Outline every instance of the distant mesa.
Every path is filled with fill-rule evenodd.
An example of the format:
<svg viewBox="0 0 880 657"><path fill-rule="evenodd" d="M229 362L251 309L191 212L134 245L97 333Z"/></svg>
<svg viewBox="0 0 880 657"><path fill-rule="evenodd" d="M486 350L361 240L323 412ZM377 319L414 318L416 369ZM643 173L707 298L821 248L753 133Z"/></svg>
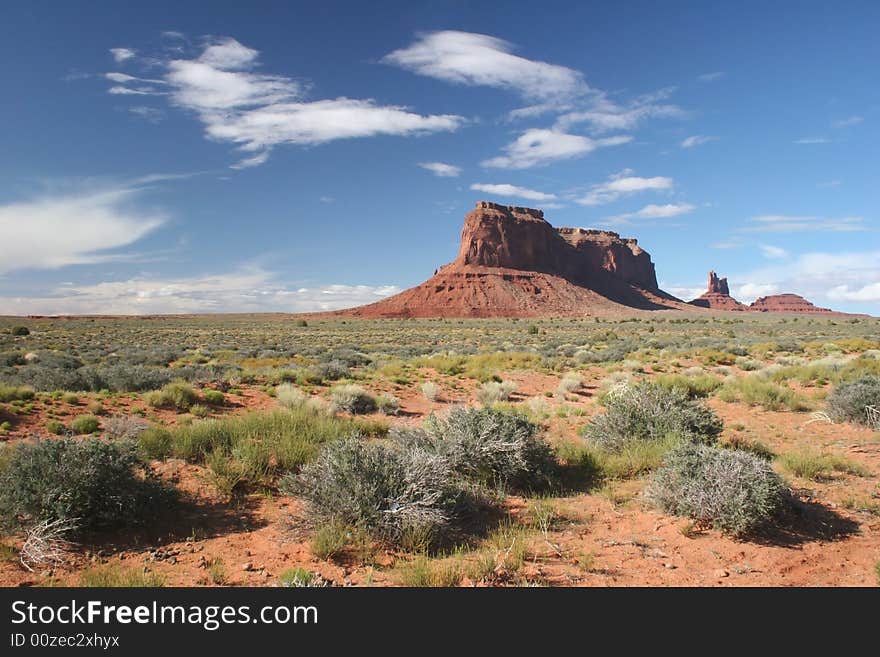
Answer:
<svg viewBox="0 0 880 657"><path fill-rule="evenodd" d="M426 282L379 302L345 311L340 314L368 317L510 317L577 316L614 313L631 308L647 310L664 309L688 309L687 304L659 289L654 266L649 254L640 247L635 239L622 238L615 232L577 228L555 228L545 220L542 210L481 201L465 216L458 256L452 263L443 266Z"/></svg>
<svg viewBox="0 0 880 657"><path fill-rule="evenodd" d="M708 284L707 291L699 297L689 302L692 305L717 310L748 311L773 312L807 314L817 314L822 313L843 314L824 308L818 307L806 299L796 294L788 293L761 297L750 305L743 304L730 296L727 278L719 278L714 271L710 271L708 277Z"/></svg>

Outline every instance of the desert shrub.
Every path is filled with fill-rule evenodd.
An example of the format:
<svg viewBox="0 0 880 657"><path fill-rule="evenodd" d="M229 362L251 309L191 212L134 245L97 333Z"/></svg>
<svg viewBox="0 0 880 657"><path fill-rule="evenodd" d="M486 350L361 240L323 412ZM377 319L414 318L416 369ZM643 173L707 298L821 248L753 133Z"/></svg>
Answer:
<svg viewBox="0 0 880 657"><path fill-rule="evenodd" d="M280 587L300 588L323 587L327 586L328 582L322 578L319 573L314 573L303 568L294 568L283 571L279 577L279 583Z"/></svg>
<svg viewBox="0 0 880 657"><path fill-rule="evenodd" d="M344 550L349 541L351 534L351 529L345 524L337 519L331 519L330 521L322 523L315 532L310 541L310 546L314 555L321 559L331 559Z"/></svg>
<svg viewBox="0 0 880 657"><path fill-rule="evenodd" d="M658 375L655 380L657 384L664 388L668 389L679 388L686 391L690 398L702 398L707 397L722 385L722 381L717 377L707 374L703 374L696 376L686 376L679 374Z"/></svg>
<svg viewBox="0 0 880 657"><path fill-rule="evenodd" d="M487 381L479 386L477 390L477 398L480 403L488 406L495 403L509 400L510 396L516 389L516 384L510 381L504 381L500 382L492 381Z"/></svg>
<svg viewBox="0 0 880 657"><path fill-rule="evenodd" d="M851 382L836 386L829 395L827 399L828 412L833 420L851 422L862 425L866 425L870 422L867 408L871 406L880 412L880 376L871 375L860 378Z"/></svg>
<svg viewBox="0 0 880 657"><path fill-rule="evenodd" d="M345 362L341 360L334 360L324 363L320 363L313 368L313 372L322 380L331 381L335 381L343 378L347 378L351 376L351 371L349 365Z"/></svg>
<svg viewBox="0 0 880 657"><path fill-rule="evenodd" d="M405 449L381 443L368 443L355 436L327 445L315 460L303 468L299 475L286 477L282 483L282 490L300 495L306 499L313 515L324 522L335 521L362 529L376 537L396 543L409 531L429 532L433 536L441 537L448 529L459 494L453 483L452 473L444 459L427 451L415 448Z"/></svg>
<svg viewBox="0 0 880 657"><path fill-rule="evenodd" d="M10 335L18 337L26 336L30 335L30 330L25 326L18 325L14 326L10 330Z"/></svg>
<svg viewBox="0 0 880 657"><path fill-rule="evenodd" d="M518 489L541 489L550 485L557 479L558 467L553 452L549 445L537 435L538 427L522 416L489 408L472 408L456 407L445 420L432 415L421 430L392 430L392 438L401 445L427 450L442 457L452 470L468 480L481 485L511 487Z"/></svg>
<svg viewBox="0 0 880 657"><path fill-rule="evenodd" d="M180 411L186 411L199 401L198 396L194 389L187 383L183 381L174 381L164 386L159 390L148 393L145 397L146 404L155 408L170 409Z"/></svg>
<svg viewBox="0 0 880 657"><path fill-rule="evenodd" d="M246 470L253 472L263 463L270 463L268 475L297 469L315 457L322 445L351 434L362 426L358 421L333 416L306 405L290 409L279 409L268 412L252 412L244 415L193 422L190 426L176 427L171 433L171 453L192 462L203 462L215 452L219 457L250 461Z"/></svg>
<svg viewBox="0 0 880 657"><path fill-rule="evenodd" d="M0 521L9 526L37 520L77 519L79 527L86 529L141 523L151 519L169 499L169 492L159 485L138 456L136 444L132 441L110 442L96 438L81 440L63 438L17 444L0 470Z"/></svg>
<svg viewBox="0 0 880 657"><path fill-rule="evenodd" d="M668 453L663 465L654 473L645 492L647 499L664 512L687 517L735 536L747 535L767 523L782 506L784 498L783 482L765 459L747 452L685 442Z"/></svg>
<svg viewBox="0 0 880 657"><path fill-rule="evenodd" d="M334 409L348 412L352 414L365 414L374 412L377 408L376 399L360 386L355 384L339 385L331 390L331 402Z"/></svg>
<svg viewBox="0 0 880 657"><path fill-rule="evenodd" d="M564 397L565 394L577 391L581 389L583 385L583 381L581 376L575 373L568 373L562 377L557 389L557 394Z"/></svg>
<svg viewBox="0 0 880 657"><path fill-rule="evenodd" d="M103 423L104 435L111 440L136 439L141 433L149 428L149 423L141 418L134 416L127 416L117 415L106 419Z"/></svg>
<svg viewBox="0 0 880 657"><path fill-rule="evenodd" d="M25 401L33 399L35 395L34 390L25 386L10 386L0 384L0 402Z"/></svg>
<svg viewBox="0 0 880 657"><path fill-rule="evenodd" d="M211 413L211 409L205 405L199 404L195 404L190 407L189 412L195 417L200 418L204 418L209 417Z"/></svg>
<svg viewBox="0 0 880 657"><path fill-rule="evenodd" d="M161 427L149 427L139 433L137 437L140 452L143 458L150 460L154 459L159 460L163 460L169 456L172 452L172 437L170 431Z"/></svg>
<svg viewBox="0 0 880 657"><path fill-rule="evenodd" d="M399 400L396 396L389 394L379 394L375 400L376 406L379 412L385 415L397 415L400 411L400 404Z"/></svg>
<svg viewBox="0 0 880 657"><path fill-rule="evenodd" d="M286 408L294 408L302 405L308 400L308 396L303 391L288 383L282 383L275 388L275 396L279 405Z"/></svg>
<svg viewBox="0 0 880 657"><path fill-rule="evenodd" d="M724 401L730 402L741 401L751 406L760 406L767 410L774 411L785 409L797 412L810 410L812 406L806 398L784 385L778 385L755 376L745 376L726 383L719 391L718 397ZM767 367L763 372L770 371Z"/></svg>
<svg viewBox="0 0 880 657"><path fill-rule="evenodd" d="M203 391L202 395L205 402L213 406L223 406L226 400L224 393L218 390L212 390L211 389Z"/></svg>
<svg viewBox="0 0 880 657"><path fill-rule="evenodd" d="M423 395L428 401L433 402L437 400L439 396L439 386L433 382L429 381L426 381L420 384L420 389Z"/></svg>
<svg viewBox="0 0 880 657"><path fill-rule="evenodd" d="M93 415L82 415L77 417L71 422L70 427L73 432L77 434L90 434L96 432L100 426L100 422L98 418Z"/></svg>
<svg viewBox="0 0 880 657"><path fill-rule="evenodd" d="M651 441L664 439L671 434L697 442L712 443L716 441L724 425L711 409L689 398L687 392L679 388L669 390L651 382L644 382L635 386L624 386L609 393L604 400L606 412L591 419L582 431L582 435L592 444L609 451L617 451L632 441Z"/></svg>
<svg viewBox="0 0 880 657"><path fill-rule="evenodd" d="M79 586L86 587L104 588L108 587L143 588L163 587L165 582L164 577L157 573L148 571L144 568L125 567L118 565L107 564L90 568L82 572L79 577Z"/></svg>
<svg viewBox="0 0 880 657"><path fill-rule="evenodd" d="M866 476L870 473L861 465L842 456L831 454L824 454L809 450L789 452L780 456L779 461L785 468L797 476L816 481L827 480L834 472L849 474L857 476Z"/></svg>
<svg viewBox="0 0 880 657"><path fill-rule="evenodd" d="M50 433L54 435L62 435L66 431L65 427L63 423L57 420L51 420L46 423L46 430Z"/></svg>

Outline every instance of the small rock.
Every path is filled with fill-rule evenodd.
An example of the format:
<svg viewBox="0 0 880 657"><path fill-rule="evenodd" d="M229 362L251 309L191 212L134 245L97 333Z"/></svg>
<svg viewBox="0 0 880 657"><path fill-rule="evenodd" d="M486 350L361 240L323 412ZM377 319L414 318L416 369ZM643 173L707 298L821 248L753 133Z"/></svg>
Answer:
<svg viewBox="0 0 880 657"><path fill-rule="evenodd" d="M722 569L718 569L713 572L713 576L720 579L725 578L729 576L729 572L726 570Z"/></svg>
<svg viewBox="0 0 880 657"><path fill-rule="evenodd" d="M248 572L253 571L254 567L253 563L249 562L248 562L244 564L243 563L242 569L243 571Z"/></svg>
<svg viewBox="0 0 880 657"><path fill-rule="evenodd" d="M677 568L678 567L671 563L665 563L663 564L664 568L672 570Z"/></svg>

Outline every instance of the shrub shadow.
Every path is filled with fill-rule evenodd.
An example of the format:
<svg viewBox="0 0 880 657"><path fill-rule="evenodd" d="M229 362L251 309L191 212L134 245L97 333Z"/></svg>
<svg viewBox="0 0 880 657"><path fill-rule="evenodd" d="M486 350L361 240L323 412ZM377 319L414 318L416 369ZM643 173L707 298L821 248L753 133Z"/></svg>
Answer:
<svg viewBox="0 0 880 657"><path fill-rule="evenodd" d="M763 530L749 539L753 542L784 547L795 547L811 542L818 541L829 542L843 540L858 533L860 529L859 523L843 516L832 509L810 499L801 499L792 494L786 509L780 515L777 523Z"/></svg>

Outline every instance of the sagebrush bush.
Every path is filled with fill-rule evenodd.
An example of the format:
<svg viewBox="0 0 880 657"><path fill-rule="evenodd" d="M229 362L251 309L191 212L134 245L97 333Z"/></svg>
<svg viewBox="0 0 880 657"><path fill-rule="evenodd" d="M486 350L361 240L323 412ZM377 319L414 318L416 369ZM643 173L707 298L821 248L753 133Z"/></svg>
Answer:
<svg viewBox="0 0 880 657"><path fill-rule="evenodd" d="M154 517L171 498L171 494L153 478L149 469L139 458L136 444L132 441L109 442L98 438L83 439L62 438L33 442L23 442L9 448L11 452L0 466L0 522L13 527L39 520L76 520L79 527L87 529L143 523Z"/></svg>
<svg viewBox="0 0 880 657"><path fill-rule="evenodd" d="M509 400L510 396L516 389L516 384L510 381L488 381L480 385L477 391L477 398L479 402L487 406L491 405L495 403Z"/></svg>
<svg viewBox="0 0 880 657"><path fill-rule="evenodd" d="M141 418L134 416L125 416L117 415L106 419L103 423L104 435L111 440L134 439L138 437L141 433L149 428L149 423Z"/></svg>
<svg viewBox="0 0 880 657"><path fill-rule="evenodd" d="M205 402L210 405L215 406L223 406L226 400L224 393L218 390L213 390L209 389L203 391L202 395Z"/></svg>
<svg viewBox="0 0 880 657"><path fill-rule="evenodd" d="M375 399L377 410L384 415L398 415L400 411L400 401L396 396L389 394L380 394Z"/></svg>
<svg viewBox="0 0 880 657"><path fill-rule="evenodd" d="M439 396L439 386L433 382L429 381L424 381L426 382L421 383L420 388L423 395L428 401L433 402L437 400Z"/></svg>
<svg viewBox="0 0 880 657"><path fill-rule="evenodd" d="M663 440L669 435L674 435L697 442L714 443L722 431L723 423L711 409L690 398L685 390L679 388L667 389L655 383L644 382L635 386L625 386L608 393L604 399L605 413L596 416L582 429L582 435L592 444L609 451L618 451L632 441L650 441Z"/></svg>
<svg viewBox="0 0 880 657"><path fill-rule="evenodd" d="M766 524L783 505L785 489L782 480L774 471L766 459L742 450L732 450L686 441L668 453L662 466L654 472L645 493L646 498L664 512L692 518L699 523L721 530L734 536L745 536Z"/></svg>
<svg viewBox="0 0 880 657"><path fill-rule="evenodd" d="M371 413L377 410L376 399L360 386L355 384L348 384L335 387L331 392L331 402L334 409L348 412L352 414L364 414Z"/></svg>
<svg viewBox="0 0 880 657"><path fill-rule="evenodd" d="M656 382L661 386L667 389L679 388L685 390L690 398L698 398L707 397L722 385L721 379L715 376L708 374L701 374L697 376L687 376L679 374L669 374L656 377Z"/></svg>
<svg viewBox="0 0 880 657"><path fill-rule="evenodd" d="M489 408L475 408L455 407L444 420L431 415L420 430L392 429L392 437L398 444L427 450L442 457L452 470L468 480L481 485L511 487L520 489L545 488L556 480L558 466L551 448L538 434L538 427L522 416Z"/></svg>
<svg viewBox="0 0 880 657"><path fill-rule="evenodd" d="M25 386L10 386L0 384L0 402L27 401L33 399L35 394L33 389Z"/></svg>
<svg viewBox="0 0 880 657"><path fill-rule="evenodd" d="M13 326L10 330L10 335L18 337L26 336L30 335L30 330L25 326L17 325L19 326Z"/></svg>
<svg viewBox="0 0 880 657"><path fill-rule="evenodd" d="M314 516L324 522L338 522L363 529L375 537L397 543L409 532L426 532L439 538L448 530L460 492L455 486L454 479L446 461L435 454L417 448L403 449L397 446L364 441L357 435L326 446L315 460L303 467L299 475L286 477L282 482L282 490L299 495L306 499Z"/></svg>
<svg viewBox="0 0 880 657"><path fill-rule="evenodd" d="M829 395L827 401L828 412L833 420L850 422L867 426L870 422L869 413L866 409L870 406L880 412L880 376L869 375L835 387ZM880 429L880 425L873 428Z"/></svg>
<svg viewBox="0 0 880 657"><path fill-rule="evenodd" d="M174 381L164 386L159 390L147 393L145 400L148 405L157 408L168 409L180 411L187 411L195 404L199 401L198 393L187 383L183 381Z"/></svg>
<svg viewBox="0 0 880 657"><path fill-rule="evenodd" d="M286 408L294 408L305 404L309 397L303 391L289 383L282 383L275 388L275 396L279 405Z"/></svg>
<svg viewBox="0 0 880 657"><path fill-rule="evenodd" d="M809 411L812 407L806 398L784 385L778 385L757 376L746 376L726 382L718 394L718 398L728 402L741 401L751 406L761 406L767 410L776 411L786 409L797 412ZM767 368L761 372L766 372L771 369Z"/></svg>

